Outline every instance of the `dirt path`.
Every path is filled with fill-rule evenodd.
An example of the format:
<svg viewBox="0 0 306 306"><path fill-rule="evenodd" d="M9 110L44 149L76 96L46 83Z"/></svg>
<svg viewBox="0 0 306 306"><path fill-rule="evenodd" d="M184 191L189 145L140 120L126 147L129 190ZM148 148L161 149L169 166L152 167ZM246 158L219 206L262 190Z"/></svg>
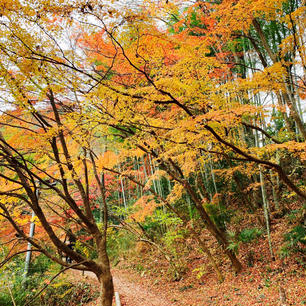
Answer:
<svg viewBox="0 0 306 306"><path fill-rule="evenodd" d="M175 304L170 301L165 294L166 293L156 292L152 287L147 287L147 284L142 284L138 282L133 282L126 274L121 271L116 271L114 274L114 279L115 291L119 292L124 305L129 306L174 306Z"/></svg>
<svg viewBox="0 0 306 306"><path fill-rule="evenodd" d="M135 275L131 275L126 271L112 270L113 276L115 291L119 292L121 302L122 306L179 306L178 303L174 303L169 300L166 292L156 292L156 289L151 286L146 282L142 283L141 279L135 279ZM98 283L94 274L89 272L85 272L84 281L98 285ZM88 306L94 306L98 305L98 300L87 305ZM81 272L79 277L82 278Z"/></svg>

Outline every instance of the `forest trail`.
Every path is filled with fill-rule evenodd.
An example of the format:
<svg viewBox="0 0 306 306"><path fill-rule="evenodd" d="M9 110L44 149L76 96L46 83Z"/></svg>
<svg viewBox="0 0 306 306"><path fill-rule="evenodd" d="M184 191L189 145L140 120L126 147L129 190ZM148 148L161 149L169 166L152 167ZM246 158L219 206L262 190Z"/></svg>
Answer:
<svg viewBox="0 0 306 306"><path fill-rule="evenodd" d="M140 280L135 278L135 274L132 275L125 271L115 269L112 271L115 290L119 293L121 302L121 306L180 306L177 302L175 303L171 302L166 295L166 292L158 292L147 284L142 284ZM98 286L98 282L95 275L91 272L85 272L85 275L83 277L81 272L76 272L79 273L80 280L93 284ZM97 300L86 304L86 306L94 306L99 305ZM74 270L74 279L76 277Z"/></svg>

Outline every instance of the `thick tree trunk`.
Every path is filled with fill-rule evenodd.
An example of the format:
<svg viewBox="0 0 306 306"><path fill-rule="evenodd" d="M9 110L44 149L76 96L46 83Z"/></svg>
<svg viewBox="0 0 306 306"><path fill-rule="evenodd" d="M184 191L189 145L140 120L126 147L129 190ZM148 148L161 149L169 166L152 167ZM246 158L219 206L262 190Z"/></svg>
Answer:
<svg viewBox="0 0 306 306"><path fill-rule="evenodd" d="M113 297L114 293L114 289L112 276L109 267L105 268L107 269L103 269L103 271L99 276L98 274L98 279L100 283L100 297L101 301L100 302L100 306L112 306Z"/></svg>

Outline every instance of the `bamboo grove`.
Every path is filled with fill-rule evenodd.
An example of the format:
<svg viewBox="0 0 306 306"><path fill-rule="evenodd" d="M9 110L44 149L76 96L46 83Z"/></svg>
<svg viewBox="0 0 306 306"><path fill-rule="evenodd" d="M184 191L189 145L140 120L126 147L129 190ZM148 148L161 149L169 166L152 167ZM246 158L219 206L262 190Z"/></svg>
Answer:
<svg viewBox="0 0 306 306"><path fill-rule="evenodd" d="M243 267L232 238L242 229L233 219L251 219L254 225L263 230L268 242L272 261L279 254L273 243L270 226L271 218L281 218L292 211L291 203L298 203L296 222L290 230L305 228L305 142L306 136L305 115L306 82L305 15L305 2L298 0L247 0L140 2L131 7L120 2L72 1L39 2L8 0L0 4L1 99L0 140L0 205L1 239L10 249L1 267L17 254L24 253L28 241L32 244L34 253L42 253L64 267L70 266L61 259L64 253L73 259L73 269L94 271L101 283L102 305L112 305L113 287L106 241L118 231L147 243L165 257L176 276L180 276L180 256L173 245L176 235L194 241L194 246L203 252L219 280L223 280L220 264L230 264L237 274ZM30 238L28 231L31 211L35 212L36 234ZM64 241L70 228L76 241L76 249L68 248Z"/></svg>

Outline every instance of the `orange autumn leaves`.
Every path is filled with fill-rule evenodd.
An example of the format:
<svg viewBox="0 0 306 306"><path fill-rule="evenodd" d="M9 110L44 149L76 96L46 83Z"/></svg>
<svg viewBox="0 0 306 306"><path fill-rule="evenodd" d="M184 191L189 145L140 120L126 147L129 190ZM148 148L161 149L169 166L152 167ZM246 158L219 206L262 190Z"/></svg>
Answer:
<svg viewBox="0 0 306 306"><path fill-rule="evenodd" d="M130 217L135 219L136 221L141 222L145 221L146 217L151 216L155 210L156 208L160 206L155 200L153 195L145 195L140 198L134 203L133 207L135 211Z"/></svg>

